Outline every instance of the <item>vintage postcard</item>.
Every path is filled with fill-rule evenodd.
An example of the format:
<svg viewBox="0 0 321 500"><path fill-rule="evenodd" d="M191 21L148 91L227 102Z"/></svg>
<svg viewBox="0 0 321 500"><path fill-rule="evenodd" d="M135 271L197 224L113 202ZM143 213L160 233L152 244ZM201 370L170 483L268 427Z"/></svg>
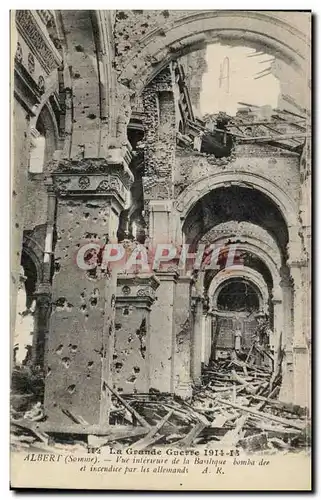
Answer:
<svg viewBox="0 0 321 500"><path fill-rule="evenodd" d="M11 12L11 108L12 112L11 241L11 488L182 490L311 490L311 104L311 13L307 11L183 10L17 10Z"/></svg>

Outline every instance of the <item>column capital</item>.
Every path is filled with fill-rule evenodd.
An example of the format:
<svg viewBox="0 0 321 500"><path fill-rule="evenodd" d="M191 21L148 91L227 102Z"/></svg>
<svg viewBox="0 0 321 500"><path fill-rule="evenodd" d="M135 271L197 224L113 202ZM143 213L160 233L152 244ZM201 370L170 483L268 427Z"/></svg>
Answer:
<svg viewBox="0 0 321 500"><path fill-rule="evenodd" d="M132 175L128 168L122 165L111 165L105 160L99 159L78 161L70 161L63 163L59 162L58 169L52 172L51 177L52 181L47 180L47 186L49 191L54 191L56 195L61 198L69 198L81 196L83 198L100 198L109 199L115 204L119 211L123 210L127 204L129 189L133 180Z"/></svg>
<svg viewBox="0 0 321 500"><path fill-rule="evenodd" d="M138 275L132 274L124 275L117 275L117 303L129 305L134 302L136 306L140 304L150 306L156 299L156 294L155 292L159 286L160 282L154 274Z"/></svg>

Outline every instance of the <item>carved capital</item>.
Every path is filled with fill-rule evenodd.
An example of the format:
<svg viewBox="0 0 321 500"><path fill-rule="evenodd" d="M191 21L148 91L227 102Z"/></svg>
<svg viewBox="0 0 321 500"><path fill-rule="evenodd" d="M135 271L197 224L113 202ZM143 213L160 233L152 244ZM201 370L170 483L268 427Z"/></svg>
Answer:
<svg viewBox="0 0 321 500"><path fill-rule="evenodd" d="M158 279L153 274L139 275L131 274L125 275L119 275L117 279L117 302L122 304L127 303L144 304L149 306L156 300L156 296L155 292L159 285Z"/></svg>

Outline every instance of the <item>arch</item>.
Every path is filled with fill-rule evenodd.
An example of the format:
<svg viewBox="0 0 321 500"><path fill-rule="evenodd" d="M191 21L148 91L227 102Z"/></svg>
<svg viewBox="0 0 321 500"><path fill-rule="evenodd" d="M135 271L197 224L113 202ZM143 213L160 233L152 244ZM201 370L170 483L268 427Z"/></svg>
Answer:
<svg viewBox="0 0 321 500"><path fill-rule="evenodd" d="M59 90L58 74L57 70L56 70L46 77L45 82L45 91L42 95L39 103L36 104L32 109L33 114L30 119L30 126L35 128L38 119L41 112L45 105L49 104L49 99L53 94Z"/></svg>
<svg viewBox="0 0 321 500"><path fill-rule="evenodd" d="M255 174L244 171L240 171L234 172L226 171L219 174L214 174L210 176L202 178L188 187L180 194L175 203L175 208L180 214L181 221L183 221L196 203L207 194L216 189L223 187L227 187L235 185L249 189L256 189L262 193L274 203L281 213L286 223L288 228L299 226L297 213L298 209L293 200L274 182L258 174Z"/></svg>
<svg viewBox="0 0 321 500"><path fill-rule="evenodd" d="M282 261L279 249L273 238L266 230L261 227L248 222L241 222L235 227L234 221L229 221L215 226L207 233L203 236L200 242L208 245L221 242L221 246L225 246L230 243L240 246L244 245L244 249L254 253L263 260L268 260L270 269L274 268L277 272L281 267Z"/></svg>
<svg viewBox="0 0 321 500"><path fill-rule="evenodd" d="M119 77L120 81L129 81L131 88L140 92L155 76L161 70L168 65L170 61L210 43L226 43L231 44L240 43L270 51L286 62L295 65L297 69L302 75L306 75L306 67L308 59L309 45L306 34L300 30L294 16L287 13L286 20L279 12L241 11L217 10L203 10L199 11L170 11L167 23L153 22L154 29L145 35L128 51L126 59L122 63L123 69Z"/></svg>
<svg viewBox="0 0 321 500"><path fill-rule="evenodd" d="M265 241L246 234L241 234L237 236L231 232L223 235L218 235L209 242L212 244L216 244L220 243L220 246L228 247L230 245L237 244L237 249L243 251L251 253L258 257L267 267L272 277L273 283L273 296L279 297L281 292L280 283L281 279L280 274L280 270L282 265L282 261L280 253L277 248L278 247L272 249ZM204 236L201 241L203 244Z"/></svg>
<svg viewBox="0 0 321 500"><path fill-rule="evenodd" d="M213 310L217 310L217 301L219 293L225 282L232 279L237 278L248 281L256 287L259 292L261 300L260 307L261 312L267 312L268 308L269 294L267 284L258 272L246 266L234 266L222 270L216 274L211 283L208 292Z"/></svg>
<svg viewBox="0 0 321 500"><path fill-rule="evenodd" d="M226 281L220 288L217 295L216 309L220 311L240 312L245 309L252 312L256 311L258 314L262 308L262 298L260 292L253 284L253 283L246 279L232 278ZM235 301L235 293L237 297Z"/></svg>

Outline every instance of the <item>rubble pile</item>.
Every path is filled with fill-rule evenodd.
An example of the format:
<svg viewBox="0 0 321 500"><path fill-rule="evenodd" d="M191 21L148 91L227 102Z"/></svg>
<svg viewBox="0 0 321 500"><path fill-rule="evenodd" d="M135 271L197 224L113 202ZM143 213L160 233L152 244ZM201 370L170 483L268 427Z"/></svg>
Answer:
<svg viewBox="0 0 321 500"><path fill-rule="evenodd" d="M70 417L79 432L74 431L74 438L96 443L100 447L107 444L114 447L123 446L139 450L145 449L153 445L162 446L168 445L185 448L199 446L220 448L227 447L241 448L249 452L259 452L268 453L293 451L310 445L310 427L306 409L296 405L280 402L277 398L280 387L280 377L275 377L269 367L259 366L242 361L235 356L234 359L212 362L203 372L201 385L194 388L193 395L188 402L171 394L160 393L152 390L146 394L131 394L122 396L106 384L111 393L112 404L108 429L96 437L94 432L90 435L81 416L75 416L70 412L62 411ZM23 419L12 416L13 432L13 445L27 447L38 441L47 447L51 439L56 443L62 438L47 430L42 430L42 424L46 423L38 403L32 411L26 412ZM70 433L68 439L70 443Z"/></svg>

